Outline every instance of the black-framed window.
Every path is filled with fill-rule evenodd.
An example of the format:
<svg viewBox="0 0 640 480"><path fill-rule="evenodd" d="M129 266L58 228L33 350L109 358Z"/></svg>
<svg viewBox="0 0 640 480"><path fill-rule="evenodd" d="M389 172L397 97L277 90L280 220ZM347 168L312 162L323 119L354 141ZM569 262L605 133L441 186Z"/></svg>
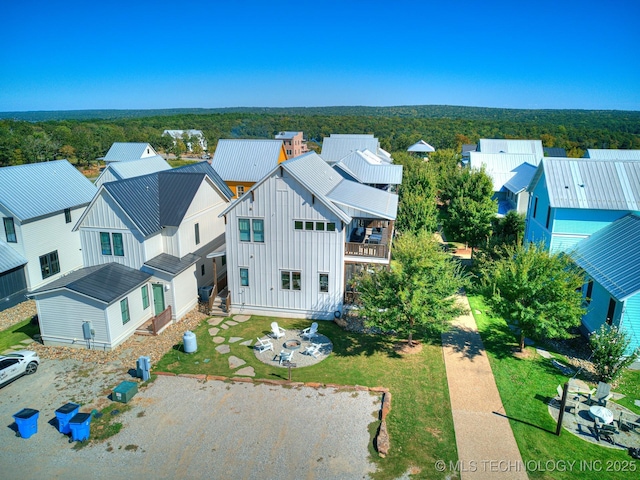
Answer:
<svg viewBox="0 0 640 480"><path fill-rule="evenodd" d="M14 219L11 217L4 217L3 220L6 238L7 243L17 243L17 237L15 229Z"/></svg>
<svg viewBox="0 0 640 480"><path fill-rule="evenodd" d="M298 291L301 290L301 272L297 271L281 271L281 288L284 290L294 290Z"/></svg>
<svg viewBox="0 0 640 480"><path fill-rule="evenodd" d="M329 289L329 275L326 273L320 273L319 276L319 291L322 293L328 293Z"/></svg>
<svg viewBox="0 0 640 480"><path fill-rule="evenodd" d="M197 246L200 242L200 234L199 223L197 223L194 225L195 233L195 243Z"/></svg>
<svg viewBox="0 0 640 480"><path fill-rule="evenodd" d="M237 185L236 188L236 195L238 198L245 194L245 187L241 185Z"/></svg>
<svg viewBox="0 0 640 480"><path fill-rule="evenodd" d="M536 217L538 202L538 197L535 197L534 202L533 215L534 220Z"/></svg>
<svg viewBox="0 0 640 480"><path fill-rule="evenodd" d="M71 218L71 210L68 208L64 210L65 222L66 223L71 223L72 219Z"/></svg>
<svg viewBox="0 0 640 480"><path fill-rule="evenodd" d="M40 264L41 268L42 278L45 279L56 274L60 273L60 267L58 253L57 251L54 251L39 257Z"/></svg>
<svg viewBox="0 0 640 480"><path fill-rule="evenodd" d="M586 293L585 297L587 304L590 304L592 296L594 282L593 279L590 279L587 285Z"/></svg>
<svg viewBox="0 0 640 480"><path fill-rule="evenodd" d="M204 276L205 274L205 266L203 263L201 266L201 276Z"/></svg>
<svg viewBox="0 0 640 480"><path fill-rule="evenodd" d="M130 315L128 303L128 298L124 298L120 303L122 320L122 324L124 325L130 321Z"/></svg>
<svg viewBox="0 0 640 480"><path fill-rule="evenodd" d="M326 226L327 227L326 230L332 232L336 230L336 224L333 222L328 222Z"/></svg>
<svg viewBox="0 0 640 480"><path fill-rule="evenodd" d="M302 230L303 228L303 222L301 221L294 221L294 229L297 230Z"/></svg>
<svg viewBox="0 0 640 480"><path fill-rule="evenodd" d="M547 214L545 228L548 229L550 222L551 212L551 208L549 205L547 212Z"/></svg>
<svg viewBox="0 0 640 480"><path fill-rule="evenodd" d="M609 326L613 324L613 318L615 314L616 306L616 300L612 297L611 296L610 300L607 313L606 322Z"/></svg>
<svg viewBox="0 0 640 480"><path fill-rule="evenodd" d="M294 220L294 230L316 231L325 232L333 232L336 230L336 226L335 222L314 221Z"/></svg>
<svg viewBox="0 0 640 480"><path fill-rule="evenodd" d="M142 301L143 305L143 309L147 309L148 308L150 304L149 297L148 287L149 286L145 285L141 288Z"/></svg>
<svg viewBox="0 0 640 480"><path fill-rule="evenodd" d="M249 286L249 273L248 268L240 268L240 285L243 286Z"/></svg>

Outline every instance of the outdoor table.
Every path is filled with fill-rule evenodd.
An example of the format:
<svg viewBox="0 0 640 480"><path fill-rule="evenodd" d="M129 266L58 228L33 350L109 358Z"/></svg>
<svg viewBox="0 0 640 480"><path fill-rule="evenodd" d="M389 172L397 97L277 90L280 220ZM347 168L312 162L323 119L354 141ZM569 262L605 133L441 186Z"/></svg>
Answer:
<svg viewBox="0 0 640 480"><path fill-rule="evenodd" d="M605 407L595 405L597 406L590 406L589 413L592 418L600 420L604 424L608 424L612 423L614 417L612 411Z"/></svg>

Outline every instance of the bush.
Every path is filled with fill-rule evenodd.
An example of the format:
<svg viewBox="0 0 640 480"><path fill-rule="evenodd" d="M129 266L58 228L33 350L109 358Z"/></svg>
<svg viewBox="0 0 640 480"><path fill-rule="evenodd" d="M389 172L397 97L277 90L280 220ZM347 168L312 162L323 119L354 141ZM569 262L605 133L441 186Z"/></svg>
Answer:
<svg viewBox="0 0 640 480"><path fill-rule="evenodd" d="M597 331L592 334L589 339L590 346L592 350L592 361L600 381L609 382L616 379L620 374L622 370L634 362L640 354L640 349L637 349L629 355L625 355L631 341L626 332L620 330L614 326L609 326L605 324Z"/></svg>

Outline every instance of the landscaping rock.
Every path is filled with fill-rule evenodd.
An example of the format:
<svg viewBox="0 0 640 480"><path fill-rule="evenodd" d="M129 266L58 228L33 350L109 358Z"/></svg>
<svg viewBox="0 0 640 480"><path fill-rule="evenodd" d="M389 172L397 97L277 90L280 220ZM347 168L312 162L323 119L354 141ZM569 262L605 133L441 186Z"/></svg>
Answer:
<svg viewBox="0 0 640 480"><path fill-rule="evenodd" d="M225 340L225 338L224 337L216 336L217 337L213 337L212 340L215 343L220 344L224 342Z"/></svg>
<svg viewBox="0 0 640 480"><path fill-rule="evenodd" d="M230 337L229 339L229 343L234 343L240 341L238 340L242 340L243 337Z"/></svg>
<svg viewBox="0 0 640 480"><path fill-rule="evenodd" d="M230 346L225 344L221 345L220 345L215 348L216 351L221 354L225 354L230 353Z"/></svg>
<svg viewBox="0 0 640 480"><path fill-rule="evenodd" d="M221 328L225 330L228 330L229 328L229 326L225 323L224 323L220 325Z"/></svg>
<svg viewBox="0 0 640 480"><path fill-rule="evenodd" d="M233 370L234 369L241 367L241 366L246 364L246 361L243 360L235 356L230 356L228 360L229 366L229 368Z"/></svg>
<svg viewBox="0 0 640 480"><path fill-rule="evenodd" d="M225 317L212 317L212 318L208 320L208 323L213 326L217 326L221 323L227 318Z"/></svg>
<svg viewBox="0 0 640 480"><path fill-rule="evenodd" d="M240 345L247 346L251 346L253 342L251 341L253 340L248 340L241 342Z"/></svg>
<svg viewBox="0 0 640 480"><path fill-rule="evenodd" d="M548 359L552 359L553 357L549 352L545 350L540 348L536 348L536 352L541 356L544 358Z"/></svg>
<svg viewBox="0 0 640 480"><path fill-rule="evenodd" d="M382 419L376 440L376 448L381 458L385 458L388 453L390 448L390 441L389 436L386 425L386 421Z"/></svg>
<svg viewBox="0 0 640 480"><path fill-rule="evenodd" d="M216 327L211 327L213 328L209 328L208 331L211 336L213 336L217 335L220 330L220 329Z"/></svg>
<svg viewBox="0 0 640 480"><path fill-rule="evenodd" d="M0 312L0 330L4 330L14 325L32 317L37 314L36 304L34 300L30 300L21 303L13 307Z"/></svg>
<svg viewBox="0 0 640 480"><path fill-rule="evenodd" d="M232 318L237 322L238 322L242 323L245 322L250 319L250 316L248 315L236 315Z"/></svg>
<svg viewBox="0 0 640 480"><path fill-rule="evenodd" d="M226 323L228 326L234 326L238 324L238 323L232 320L227 320Z"/></svg>
<svg viewBox="0 0 640 480"><path fill-rule="evenodd" d="M244 376L255 377L255 372L253 367L249 366L250 367L245 367L240 369L235 372L236 375Z"/></svg>

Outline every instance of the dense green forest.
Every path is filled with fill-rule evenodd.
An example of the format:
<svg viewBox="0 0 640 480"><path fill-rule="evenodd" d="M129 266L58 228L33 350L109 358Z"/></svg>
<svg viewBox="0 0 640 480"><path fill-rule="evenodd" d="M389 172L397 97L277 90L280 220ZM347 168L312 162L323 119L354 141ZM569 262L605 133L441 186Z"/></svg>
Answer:
<svg viewBox="0 0 640 480"><path fill-rule="evenodd" d="M89 164L105 154L113 142L148 142L160 151L168 151L173 143L161 136L164 129L198 129L203 131L212 151L220 138L272 138L278 132L284 130L303 131L312 144L320 145L323 137L336 133L372 133L380 139L382 147L390 151L402 151L421 138L438 149L450 148L459 151L463 143L475 143L480 138L518 138L541 139L546 147L564 147L570 156L580 157L587 148L609 148L640 149L640 112L626 111L550 110L520 110L441 106L402 106L395 107L244 108L226 109L114 110L65 112L33 112L1 114L0 127L0 166L12 165L65 158L84 164Z"/></svg>

